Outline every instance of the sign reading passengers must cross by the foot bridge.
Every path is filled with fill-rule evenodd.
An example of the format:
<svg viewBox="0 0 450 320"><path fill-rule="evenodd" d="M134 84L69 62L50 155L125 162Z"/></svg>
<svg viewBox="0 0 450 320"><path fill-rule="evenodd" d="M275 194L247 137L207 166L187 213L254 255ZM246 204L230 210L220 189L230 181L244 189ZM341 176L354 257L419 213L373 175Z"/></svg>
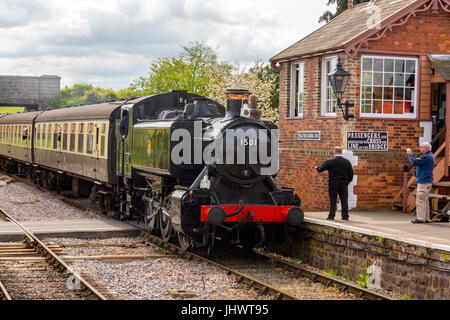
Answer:
<svg viewBox="0 0 450 320"><path fill-rule="evenodd" d="M388 132L358 132L349 131L347 134L347 150L356 151L388 151Z"/></svg>

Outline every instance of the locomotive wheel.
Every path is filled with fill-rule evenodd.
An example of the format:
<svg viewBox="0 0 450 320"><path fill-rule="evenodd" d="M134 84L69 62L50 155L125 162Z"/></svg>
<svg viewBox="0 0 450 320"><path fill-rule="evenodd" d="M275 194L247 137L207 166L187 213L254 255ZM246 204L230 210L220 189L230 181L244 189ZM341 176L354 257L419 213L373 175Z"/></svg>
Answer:
<svg viewBox="0 0 450 320"><path fill-rule="evenodd" d="M152 206L151 202L147 202L145 208L144 221L147 229L150 233L155 234L156 234L159 229L159 223L158 214L155 214L155 210Z"/></svg>
<svg viewBox="0 0 450 320"><path fill-rule="evenodd" d="M192 243L191 238L183 233L181 232L177 232L178 237L178 241L181 248L186 251L187 250L191 247Z"/></svg>
<svg viewBox="0 0 450 320"><path fill-rule="evenodd" d="M159 220L160 231L161 233L162 238L165 242L169 242L171 238L173 232L173 228L172 223L169 216L165 214L161 211L158 215L160 219Z"/></svg>

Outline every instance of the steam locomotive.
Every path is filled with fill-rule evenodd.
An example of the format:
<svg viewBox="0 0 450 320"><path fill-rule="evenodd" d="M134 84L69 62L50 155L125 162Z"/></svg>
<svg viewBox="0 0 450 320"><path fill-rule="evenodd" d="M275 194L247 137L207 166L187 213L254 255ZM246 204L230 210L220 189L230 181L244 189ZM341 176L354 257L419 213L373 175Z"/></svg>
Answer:
<svg viewBox="0 0 450 320"><path fill-rule="evenodd" d="M302 223L304 214L300 207L300 200L293 189L280 188L274 179L278 169L278 129L272 122L253 120L250 93L246 90L228 90L227 107L201 96L181 91L138 98L128 101L114 102L37 112L9 115L0 118L0 168L27 176L43 186L59 191L70 190L76 195L87 196L104 212L113 211L118 219L138 218L143 220L149 231L160 235L166 242L177 238L182 248L197 247L211 248L221 243L253 247L263 245L272 239L282 241Z"/></svg>

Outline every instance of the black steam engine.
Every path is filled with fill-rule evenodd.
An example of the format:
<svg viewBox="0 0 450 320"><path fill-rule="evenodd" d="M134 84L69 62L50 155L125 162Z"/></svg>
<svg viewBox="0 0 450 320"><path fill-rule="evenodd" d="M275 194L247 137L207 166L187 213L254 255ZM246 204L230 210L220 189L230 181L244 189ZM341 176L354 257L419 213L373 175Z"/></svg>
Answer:
<svg viewBox="0 0 450 320"><path fill-rule="evenodd" d="M131 175L123 180L122 191L127 190L129 201L123 201L121 214L127 214L127 207L136 208L144 206L144 216L148 229L162 236L167 242L175 235L184 249L191 246L214 247L218 242L247 246L261 246L271 239L284 241L290 230L294 230L303 220L303 211L299 208L300 200L292 189L281 189L274 180L278 167L278 139L277 128L272 122L258 121L250 117L249 92L245 90L229 90L226 113L223 107L212 101L199 97L187 97L193 103L187 103L182 111L174 109L161 111L157 120L139 121L133 128L133 156L139 158L133 162ZM156 151L170 162L140 162L145 151L150 155ZM147 146L147 150L138 151L137 144ZM144 139L136 142L136 136Z"/></svg>

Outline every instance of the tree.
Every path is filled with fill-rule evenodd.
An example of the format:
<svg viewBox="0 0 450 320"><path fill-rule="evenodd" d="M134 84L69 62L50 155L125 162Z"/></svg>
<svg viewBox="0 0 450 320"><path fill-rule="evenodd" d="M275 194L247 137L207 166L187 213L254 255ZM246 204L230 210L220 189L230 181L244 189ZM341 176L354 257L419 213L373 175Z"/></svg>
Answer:
<svg viewBox="0 0 450 320"><path fill-rule="evenodd" d="M328 0L327 6L334 5L336 4L337 6L336 12L334 13L328 10L325 12L323 14L319 19L319 23L325 22L329 22L330 21L348 9L348 0ZM362 3L369 2L369 0L354 0L354 5L360 4Z"/></svg>
<svg viewBox="0 0 450 320"><path fill-rule="evenodd" d="M231 72L232 66L225 62L219 62L215 50L201 43L197 42L191 42L186 46L182 46L182 52L176 57L164 57L155 59L150 65L148 76L142 76L132 82L129 88L139 95L148 95L169 92L174 89L179 90L186 90L192 93L203 95L207 94L207 87L210 81L208 70L216 70L225 74Z"/></svg>
<svg viewBox="0 0 450 320"><path fill-rule="evenodd" d="M57 97L53 98L46 102L49 110L50 109L87 104L93 104L101 102L131 98L135 94L129 89L123 89L115 92L113 89L105 89L98 87L94 87L90 84L84 84L80 83L75 85L72 87L63 89Z"/></svg>
<svg viewBox="0 0 450 320"><path fill-rule="evenodd" d="M278 94L273 92L277 92L278 78L277 72L272 72L270 67L259 60L257 60L252 67L248 69L240 67L239 63L236 63L232 72L228 74L215 70L209 70L208 74L211 80L207 88L208 93L208 97L224 105L226 104L226 97L224 93L227 89L247 89L257 96L258 107L262 112L262 119L269 120L278 123Z"/></svg>

